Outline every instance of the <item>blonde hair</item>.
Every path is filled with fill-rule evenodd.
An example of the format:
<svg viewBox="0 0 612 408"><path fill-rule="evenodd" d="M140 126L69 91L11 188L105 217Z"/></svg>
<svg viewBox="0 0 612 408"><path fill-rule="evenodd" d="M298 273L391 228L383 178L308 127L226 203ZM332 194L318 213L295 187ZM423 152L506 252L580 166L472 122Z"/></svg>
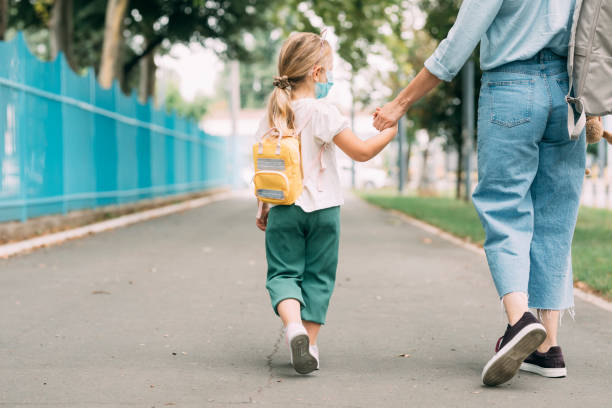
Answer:
<svg viewBox="0 0 612 408"><path fill-rule="evenodd" d="M292 135L295 130L295 117L291 105L293 89L308 77L315 65L319 65L327 58L331 56L331 45L320 36L313 33L299 32L291 35L283 44L278 59L278 76L274 78L274 89L270 95L267 108L269 126L276 129L283 135Z"/></svg>

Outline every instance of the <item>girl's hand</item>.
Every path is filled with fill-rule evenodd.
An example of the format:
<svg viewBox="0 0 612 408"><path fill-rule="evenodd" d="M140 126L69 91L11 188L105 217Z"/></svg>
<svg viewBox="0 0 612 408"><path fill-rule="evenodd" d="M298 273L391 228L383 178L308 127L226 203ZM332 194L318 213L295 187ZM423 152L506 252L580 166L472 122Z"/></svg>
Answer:
<svg viewBox="0 0 612 408"><path fill-rule="evenodd" d="M268 204L264 204L262 210L261 218L257 218L256 221L256 225L260 230L265 231L267 226L267 222L270 208L269 208Z"/></svg>
<svg viewBox="0 0 612 408"><path fill-rule="evenodd" d="M383 130L381 133L383 133L391 138L393 138L397 135L398 131L398 123L397 121L394 125Z"/></svg>
<svg viewBox="0 0 612 408"><path fill-rule="evenodd" d="M334 137L334 143L346 154L355 161L364 162L369 160L380 152L395 136L397 132L397 123L396 123L389 127L388 127L377 135L365 140L358 138L348 127Z"/></svg>
<svg viewBox="0 0 612 408"><path fill-rule="evenodd" d="M398 121L404 113L404 111L400 105L394 100L386 104L381 108L377 108L374 114L374 120L373 125L377 130L382 131L385 129L396 126Z"/></svg>

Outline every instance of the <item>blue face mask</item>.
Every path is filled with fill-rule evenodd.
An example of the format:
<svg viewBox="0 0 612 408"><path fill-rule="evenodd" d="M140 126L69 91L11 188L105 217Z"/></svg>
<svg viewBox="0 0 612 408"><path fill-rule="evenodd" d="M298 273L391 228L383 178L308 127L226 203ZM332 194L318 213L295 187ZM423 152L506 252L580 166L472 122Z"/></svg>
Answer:
<svg viewBox="0 0 612 408"><path fill-rule="evenodd" d="M318 99L326 97L334 83L333 80L333 76L332 72L327 72L327 82L322 83L318 82L315 83L315 97Z"/></svg>

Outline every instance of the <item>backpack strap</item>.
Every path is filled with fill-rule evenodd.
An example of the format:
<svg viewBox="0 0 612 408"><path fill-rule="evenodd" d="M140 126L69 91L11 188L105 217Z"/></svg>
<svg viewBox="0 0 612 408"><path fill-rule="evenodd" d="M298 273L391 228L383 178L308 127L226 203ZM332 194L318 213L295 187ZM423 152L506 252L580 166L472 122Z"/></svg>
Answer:
<svg viewBox="0 0 612 408"><path fill-rule="evenodd" d="M565 100L568 102L568 120L567 118L568 131L571 140L577 140L585 127L586 123L586 114L581 98L574 98L568 95ZM578 111L581 112L579 118L577 122L575 122L574 109L572 105L576 105Z"/></svg>
<svg viewBox="0 0 612 408"><path fill-rule="evenodd" d="M576 98L571 95L573 84L574 59L576 43L575 42L576 31L583 1L584 0L576 0L576 4L574 9L570 41L568 48L568 70L569 82L568 93L566 96L566 101L568 104L568 132L571 140L577 140L579 137L586 124L586 113L581 98ZM577 110L581 113L577 123L575 122L574 109L572 105L576 105Z"/></svg>
<svg viewBox="0 0 612 408"><path fill-rule="evenodd" d="M326 169L326 167L323 161L323 153L326 148L327 144L323 144L320 149L318 155L317 160L319 167L319 171L317 177L317 190L320 192L324 191L323 190L322 186L322 182L321 182L323 174Z"/></svg>
<svg viewBox="0 0 612 408"><path fill-rule="evenodd" d="M300 151L300 168L302 179L303 181L304 177L304 173L303 162L301 147L301 134L302 132L312 119L313 113L311 112L304 123L295 132L298 138Z"/></svg>
<svg viewBox="0 0 612 408"><path fill-rule="evenodd" d="M263 140L269 136L278 135L280 141L280 133L276 127L272 127L262 135L260 140L259 143L259 154L263 154Z"/></svg>

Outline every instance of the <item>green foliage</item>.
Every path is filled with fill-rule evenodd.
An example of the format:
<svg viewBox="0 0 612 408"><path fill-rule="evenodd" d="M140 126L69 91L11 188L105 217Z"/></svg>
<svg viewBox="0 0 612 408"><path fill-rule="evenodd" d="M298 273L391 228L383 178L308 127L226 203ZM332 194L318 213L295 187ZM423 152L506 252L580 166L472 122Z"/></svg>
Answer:
<svg viewBox="0 0 612 408"><path fill-rule="evenodd" d="M585 283L600 293L612 299L612 253L609 249L609 244L612 240L612 211L581 207L572 245L572 254L574 279ZM435 197L410 197L387 193L374 192L360 195L366 200L381 207L400 211L429 223L460 237L482 245L485 235L473 205L456 199Z"/></svg>
<svg viewBox="0 0 612 408"><path fill-rule="evenodd" d="M200 0L130 0L130 11L126 17L125 26L132 36L141 35L146 39L147 48L152 44L161 45L166 48L171 44L179 43L198 42L204 44L207 39L218 39L224 44L223 55L229 59L247 60L250 52L244 48L243 34L263 28L269 28L269 20L267 10L279 0L242 0L222 1ZM138 54L138 50L132 49L134 53Z"/></svg>
<svg viewBox="0 0 612 408"><path fill-rule="evenodd" d="M166 53L173 44L195 41L205 44L207 39L215 39L221 42L220 52L225 58L247 60L251 54L244 47L243 34L263 28L270 29L269 11L281 0L235 0L229 1L207 0L131 0L124 24L125 45L122 50L125 71L131 84L137 83L138 79L133 69L141 58L152 51ZM98 68L100 62L103 39L106 8L107 0L74 0L74 56L76 65L80 68L91 66ZM53 0L10 0L9 27L30 33L47 32ZM39 45L47 46L48 41L44 39L39 43L33 45L35 49ZM45 36L34 36L35 40Z"/></svg>
<svg viewBox="0 0 612 408"><path fill-rule="evenodd" d="M371 53L371 46L380 39L380 28L389 23L389 16L399 11L399 0L377 0L286 0L276 14L275 21L278 27L282 27L286 33L293 31L306 31L318 33L322 27L313 25L310 18L313 13L321 19L324 26L333 28L335 33L338 37L338 54L342 59L350 64L354 73L367 66L368 62L367 56ZM293 12L298 9L302 12Z"/></svg>
<svg viewBox="0 0 612 408"><path fill-rule="evenodd" d="M585 208L581 208L575 232L573 244L573 262L575 279L583 282L612 298L612 254L609 249L609 244L612 240L612 212L607 210Z"/></svg>
<svg viewBox="0 0 612 408"><path fill-rule="evenodd" d="M437 135L446 137L447 143L459 149L463 146L463 139L461 130L462 120L461 100L462 96L462 85L459 77L451 82L444 82L427 98L422 101L423 106L416 109L411 115L421 117L421 123L431 132ZM445 38L455 22L459 10L460 0L420 0L420 7L427 15L424 29L431 37L439 42ZM478 95L479 83L475 90Z"/></svg>
<svg viewBox="0 0 612 408"><path fill-rule="evenodd" d="M259 31L254 34L255 43L250 55L250 62L240 64L240 95L242 108L261 108L265 106L268 96L272 90L273 77L277 74L276 69L276 63L277 55L282 43L282 38L260 31Z"/></svg>
<svg viewBox="0 0 612 408"><path fill-rule="evenodd" d="M268 32L254 31L255 45L247 64L241 64L241 101L242 107L252 108L264 106L267 96L272 89L271 81L276 72L276 58L283 40L293 31L306 31L319 33L322 27L332 27L338 38L338 55L351 65L353 75L369 65L368 56L374 52L372 47L380 40L379 28L383 25L388 25L390 15L399 11L396 0L366 1L341 0L311 1L289 0L285 2L275 2L266 15L273 27L283 30L280 38L273 39ZM312 18L313 14L321 19L320 26L314 27ZM366 90L360 99L366 100L369 94ZM368 21L367 26L359 23L363 21Z"/></svg>
<svg viewBox="0 0 612 408"><path fill-rule="evenodd" d="M38 29L38 30L47 28L50 18L51 8L53 4L53 0L36 0L32 1L26 0L9 0L9 11L8 26L13 29L20 30L31 30Z"/></svg>
<svg viewBox="0 0 612 408"><path fill-rule="evenodd" d="M208 98L202 95L196 95L193 101L185 101L181 95L177 84L171 81L167 86L164 104L167 112L170 113L174 111L181 116L192 119L198 123L206 113L210 102Z"/></svg>
<svg viewBox="0 0 612 408"><path fill-rule="evenodd" d="M451 198L435 197L405 196L398 196L397 193L382 193L374 192L372 193L364 193L360 195L368 201L384 208L397 210L445 230L457 236L468 239L473 242L480 244L484 242L484 233L477 214L472 204Z"/></svg>
<svg viewBox="0 0 612 408"><path fill-rule="evenodd" d="M461 0L420 0L420 6L423 11L427 13L427 19L424 28L429 34L433 38L439 41L443 40L445 38L455 22L458 13Z"/></svg>

